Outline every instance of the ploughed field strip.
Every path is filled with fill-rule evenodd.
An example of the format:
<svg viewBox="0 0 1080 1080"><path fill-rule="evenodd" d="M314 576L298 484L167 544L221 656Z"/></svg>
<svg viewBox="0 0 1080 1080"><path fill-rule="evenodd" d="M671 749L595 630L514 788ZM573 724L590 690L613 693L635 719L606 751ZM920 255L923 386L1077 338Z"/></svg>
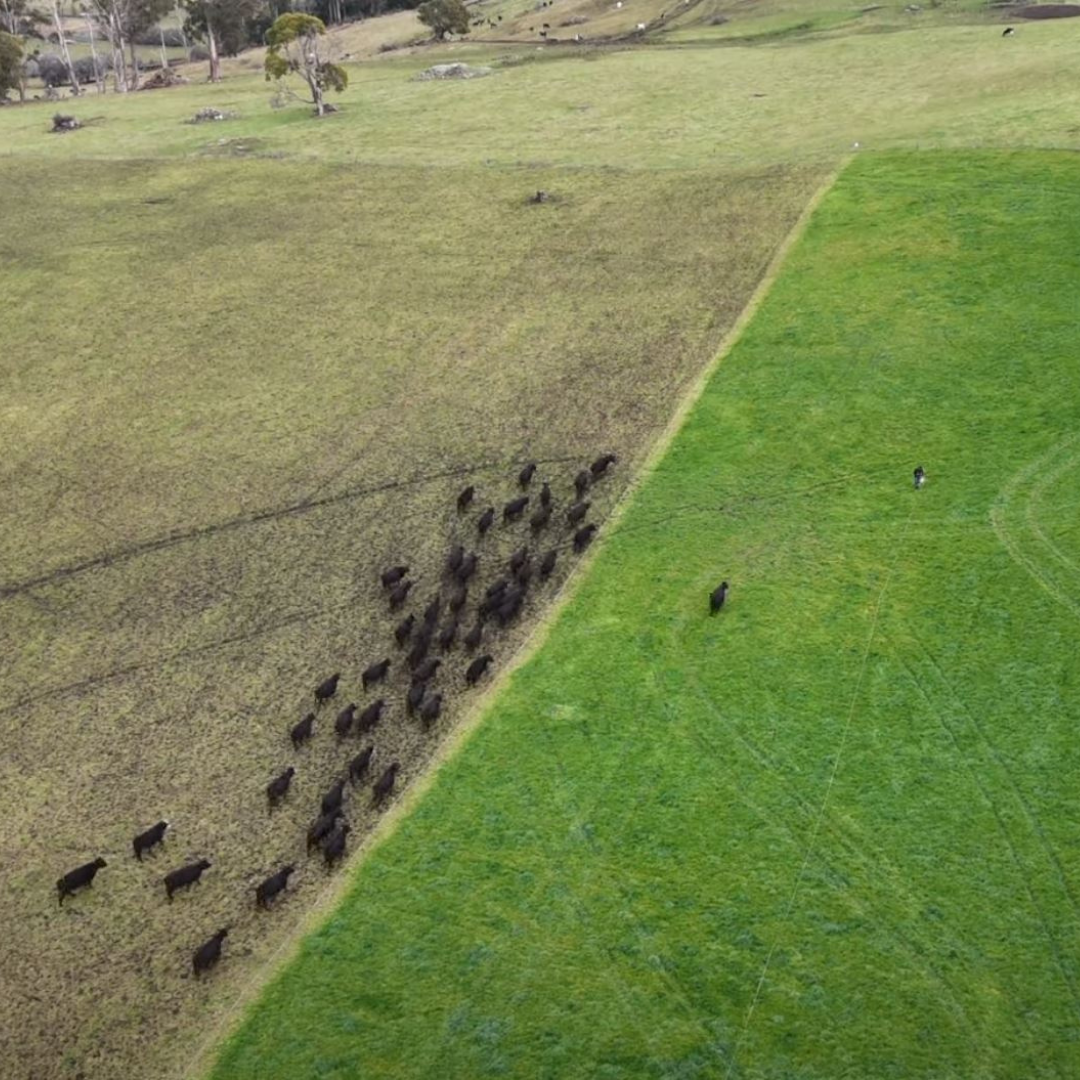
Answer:
<svg viewBox="0 0 1080 1080"><path fill-rule="evenodd" d="M1075 361L1076 248L1080 240L1080 166L1070 154L934 153L857 158L825 199L755 318L601 549L573 602L407 820L365 860L349 896L267 989L218 1059L214 1080L275 1076L386 1077L1065 1077L1080 1071L1080 871L1076 859L1078 724L1080 541L1076 527L1080 370Z"/></svg>
<svg viewBox="0 0 1080 1080"><path fill-rule="evenodd" d="M10 300L0 361L5 389L0 437L0 647L5 657L0 699L0 919L14 927L0 971L0 1030L21 1032L4 1059L4 1077L160 1078L188 1067L194 1049L291 934L377 819L376 784L393 800L422 772L465 710L520 647L578 558L628 484L679 395L737 315L822 174L814 168L733 173L374 169L274 162L83 163L60 179L48 166L20 162L20 212L5 219L0 280ZM312 183L320 194L295 215L273 199ZM422 658L417 644L436 591L442 599ZM457 545L474 570L463 583L446 564ZM589 464L610 449L620 461L594 482ZM476 612L501 577L509 582L482 622ZM57 882L100 857L91 882ZM308 281L293 274L299 253L320 270ZM313 691L336 672L342 677L319 707ZM410 701L416 670L442 661ZM408 574L384 588L379 576L402 564ZM527 201L537 187L554 194L542 207ZM64 232L64 250L44 241L53 228Z"/></svg>

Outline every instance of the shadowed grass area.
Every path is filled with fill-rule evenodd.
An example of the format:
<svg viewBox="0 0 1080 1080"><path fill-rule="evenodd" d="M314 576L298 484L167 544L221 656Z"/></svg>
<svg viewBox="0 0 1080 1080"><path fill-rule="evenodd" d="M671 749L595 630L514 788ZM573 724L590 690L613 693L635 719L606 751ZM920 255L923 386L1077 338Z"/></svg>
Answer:
<svg viewBox="0 0 1080 1080"><path fill-rule="evenodd" d="M573 603L411 817L366 863L349 897L270 987L218 1060L215 1080L276 1076L373 1077L1066 1077L1080 1069L1077 819L1077 622L1080 606L1076 487L1080 462L1080 370L1074 361L1080 165L1065 155L937 154L858 159L830 193L760 311L603 547ZM722 577L733 582L728 607L710 620L706 596ZM931 479L923 492L912 491L911 468L922 462Z"/></svg>

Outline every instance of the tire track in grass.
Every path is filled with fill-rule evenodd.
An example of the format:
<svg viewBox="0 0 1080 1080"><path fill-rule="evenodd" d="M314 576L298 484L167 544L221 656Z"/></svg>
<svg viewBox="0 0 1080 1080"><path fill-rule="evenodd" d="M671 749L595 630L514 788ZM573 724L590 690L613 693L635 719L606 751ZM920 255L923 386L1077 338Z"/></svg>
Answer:
<svg viewBox="0 0 1080 1080"><path fill-rule="evenodd" d="M814 855L819 831L838 772L864 681L871 649L876 636L881 611L888 588L895 573L896 559L889 566L876 600L849 707L833 759L833 765L820 803L815 814L805 854L783 912L782 921L786 922L793 912L801 883L810 860ZM738 1060L764 987L777 945L775 939L766 956L740 1033L737 1039L725 1077L731 1078L738 1066ZM896 543L892 550L902 553L907 533L914 511L913 505L904 520Z"/></svg>
<svg viewBox="0 0 1080 1080"><path fill-rule="evenodd" d="M1080 991L1064 960L1061 951L1042 906L1032 887L1030 876L1022 859L1016 843L1003 817L1001 808L982 779L978 769L973 768L964 752L955 729L935 706L932 698L912 666L901 657L901 661L928 708L950 740L965 771L976 785L985 804L992 814L1010 857L1023 884L1024 890L1040 924L1053 960L1072 999L1074 1011L1080 1016ZM1060 1068L1055 1061L1055 1069L1060 1076Z"/></svg>

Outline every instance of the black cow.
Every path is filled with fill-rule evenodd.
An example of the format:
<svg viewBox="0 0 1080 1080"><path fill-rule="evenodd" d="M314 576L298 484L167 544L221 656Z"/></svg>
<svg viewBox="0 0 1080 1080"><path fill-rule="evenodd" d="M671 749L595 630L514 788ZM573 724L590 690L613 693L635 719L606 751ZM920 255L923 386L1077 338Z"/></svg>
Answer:
<svg viewBox="0 0 1080 1080"><path fill-rule="evenodd" d="M356 703L352 703L341 711L336 718L334 726L338 739L342 740L347 737L351 730L355 719L355 712L357 707Z"/></svg>
<svg viewBox="0 0 1080 1080"><path fill-rule="evenodd" d="M385 658L381 661L371 665L362 672L362 685L365 690L375 683L382 682L385 678L389 670L391 663L390 658Z"/></svg>
<svg viewBox="0 0 1080 1080"><path fill-rule="evenodd" d="M468 598L468 590L464 587L458 587L450 597L448 604L449 610L457 616L466 605Z"/></svg>
<svg viewBox="0 0 1080 1080"><path fill-rule="evenodd" d="M528 557L528 547L521 547L511 554L508 564L509 569L513 574L524 564Z"/></svg>
<svg viewBox="0 0 1080 1080"><path fill-rule="evenodd" d="M357 724L358 733L365 733L375 728L381 720L383 711L385 707L385 700L380 698L369 705L360 713Z"/></svg>
<svg viewBox="0 0 1080 1080"><path fill-rule="evenodd" d="M576 531L573 540L573 544L575 552L580 553L584 551L592 541L597 530L598 526L594 523L586 526Z"/></svg>
<svg viewBox="0 0 1080 1080"><path fill-rule="evenodd" d="M133 838L133 851L137 860L142 861L142 855L162 842L169 824L168 820L162 820Z"/></svg>
<svg viewBox="0 0 1080 1080"><path fill-rule="evenodd" d="M432 658L427 660L416 668L412 677L412 681L414 685L418 683L425 683L431 679L435 674L442 661L437 658Z"/></svg>
<svg viewBox="0 0 1080 1080"><path fill-rule="evenodd" d="M204 871L213 865L207 860L203 859L173 871L166 875L163 880L168 900L171 902L173 893L178 890L199 882Z"/></svg>
<svg viewBox="0 0 1080 1080"><path fill-rule="evenodd" d="M229 928L224 928L215 933L212 937L196 950L193 956L193 970L195 977L215 966L219 960L221 955L222 942L229 932Z"/></svg>
<svg viewBox="0 0 1080 1080"><path fill-rule="evenodd" d="M577 524L584 519L591 505L590 501L582 501L571 506L567 512L567 518L568 524L572 526Z"/></svg>
<svg viewBox="0 0 1080 1080"><path fill-rule="evenodd" d="M518 477L519 485L524 488L530 484L537 467L535 462L529 462L521 471Z"/></svg>
<svg viewBox="0 0 1080 1080"><path fill-rule="evenodd" d="M392 590L389 597L390 610L398 610L403 606L407 599L409 592L413 586L413 582L409 581L404 581Z"/></svg>
<svg viewBox="0 0 1080 1080"><path fill-rule="evenodd" d="M370 765L374 750L374 745L369 745L352 759L349 765L349 777L351 782L355 784L365 775Z"/></svg>
<svg viewBox="0 0 1080 1080"><path fill-rule="evenodd" d="M437 623L441 610L441 598L439 594L436 594L424 610L423 620L426 625L433 625Z"/></svg>
<svg viewBox="0 0 1080 1080"><path fill-rule="evenodd" d="M340 807L339 807L329 813L320 815L309 828L307 834L307 847L308 853L314 847L319 845L324 838L333 830L338 819L344 815Z"/></svg>
<svg viewBox="0 0 1080 1080"><path fill-rule="evenodd" d="M425 627L429 632L422 635L415 641L407 657L407 661L409 668L415 670L423 662L427 655L431 639L430 627Z"/></svg>
<svg viewBox="0 0 1080 1080"><path fill-rule="evenodd" d="M295 772L294 767L290 766L267 785L266 792L270 810L274 807L286 796Z"/></svg>
<svg viewBox="0 0 1080 1080"><path fill-rule="evenodd" d="M608 453L595 460L590 467L590 471L593 477L599 477L605 474L610 466L618 461L617 456L612 453Z"/></svg>
<svg viewBox="0 0 1080 1080"><path fill-rule="evenodd" d="M61 907L66 896L73 895L79 889L91 886L98 871L108 865L102 857L98 857L91 862L83 865L63 875L57 882L57 889Z"/></svg>
<svg viewBox="0 0 1080 1080"><path fill-rule="evenodd" d="M492 598L496 597L505 591L509 586L509 582L507 578L502 578L487 587L484 594L488 598Z"/></svg>
<svg viewBox="0 0 1080 1080"><path fill-rule="evenodd" d="M424 701L419 711L420 717L425 726L430 726L439 717L441 710L442 694L435 694Z"/></svg>
<svg viewBox="0 0 1080 1080"><path fill-rule="evenodd" d="M582 470L576 476L574 482L574 487L579 499L582 497L591 484L591 474L586 470Z"/></svg>
<svg viewBox="0 0 1080 1080"><path fill-rule="evenodd" d="M554 570L557 560L557 550L552 548L544 557L540 565L539 572L541 579L546 580Z"/></svg>
<svg viewBox="0 0 1080 1080"><path fill-rule="evenodd" d="M530 528L533 533L537 533L547 526L550 520L552 513L552 506L549 504L544 506L530 517Z"/></svg>
<svg viewBox="0 0 1080 1080"><path fill-rule="evenodd" d="M527 507L530 500L528 496L522 496L506 503L503 509L503 522L515 520L521 517Z"/></svg>
<svg viewBox="0 0 1080 1080"><path fill-rule="evenodd" d="M400 767L399 762L393 762L383 773L373 786L373 805L379 806L391 792L394 786L395 779Z"/></svg>
<svg viewBox="0 0 1080 1080"><path fill-rule="evenodd" d="M332 832L323 844L323 856L326 867L330 869L343 858L346 851L346 839L350 829L348 823L343 823Z"/></svg>
<svg viewBox="0 0 1080 1080"><path fill-rule="evenodd" d="M528 558L515 572L515 578L517 582L522 589L527 588L533 573L533 566L532 559Z"/></svg>
<svg viewBox="0 0 1080 1080"><path fill-rule="evenodd" d="M729 586L727 581L723 581L710 595L710 614L714 615L721 610L724 605Z"/></svg>
<svg viewBox="0 0 1080 1080"><path fill-rule="evenodd" d="M542 488L539 496L539 500L542 507L549 507L551 504L552 497L549 483L545 482Z"/></svg>
<svg viewBox="0 0 1080 1080"><path fill-rule="evenodd" d="M314 692L317 708L336 695L340 673L335 673L317 686Z"/></svg>
<svg viewBox="0 0 1080 1080"><path fill-rule="evenodd" d="M409 570L409 566L405 565L398 565L389 568L381 574L381 582L384 588L391 588L401 582Z"/></svg>
<svg viewBox="0 0 1080 1080"><path fill-rule="evenodd" d="M464 512L473 501L475 494L475 486L469 485L461 491L457 498L457 508L459 512Z"/></svg>
<svg viewBox="0 0 1080 1080"><path fill-rule="evenodd" d="M490 654L486 654L472 661L467 670L465 675L466 681L469 686L475 686L494 659Z"/></svg>
<svg viewBox="0 0 1080 1080"><path fill-rule="evenodd" d="M345 784L345 779L337 780L323 797L321 801L321 813L325 815L341 808L343 800Z"/></svg>
<svg viewBox="0 0 1080 1080"><path fill-rule="evenodd" d="M463 643L469 651L474 651L480 644L482 640L484 624L482 620L478 619L472 629L466 633L463 639Z"/></svg>
<svg viewBox="0 0 1080 1080"><path fill-rule="evenodd" d="M444 652L452 648L458 632L458 620L455 616L444 627L439 633L437 638L439 646Z"/></svg>
<svg viewBox="0 0 1080 1080"><path fill-rule="evenodd" d="M494 521L495 513L494 507L488 507L482 514L478 520L477 526L478 532L482 535L486 533L491 527Z"/></svg>
<svg viewBox="0 0 1080 1080"><path fill-rule="evenodd" d="M265 879L256 889L256 902L258 906L265 909L275 897L285 889L290 875L295 872L295 868L292 864L284 866L281 870Z"/></svg>
<svg viewBox="0 0 1080 1080"><path fill-rule="evenodd" d="M313 731L313 726L315 718L315 713L309 713L291 729L290 736L294 749L297 748L311 738Z"/></svg>
<svg viewBox="0 0 1080 1080"><path fill-rule="evenodd" d="M445 570L447 574L451 575L455 574L461 564L464 557L464 550L463 546L459 544L454 546L450 551L445 562Z"/></svg>
<svg viewBox="0 0 1080 1080"><path fill-rule="evenodd" d="M421 704L427 689L426 683L420 682L411 685L406 697L406 708L408 715L412 715Z"/></svg>
<svg viewBox="0 0 1080 1080"><path fill-rule="evenodd" d="M403 648L411 635L413 627L415 624L415 615L411 614L399 623L394 632L395 639L399 647Z"/></svg>
<svg viewBox="0 0 1080 1080"><path fill-rule="evenodd" d="M465 584L476 573L478 562L478 556L474 553L470 553L464 557L461 565L456 572L457 579L461 584Z"/></svg>

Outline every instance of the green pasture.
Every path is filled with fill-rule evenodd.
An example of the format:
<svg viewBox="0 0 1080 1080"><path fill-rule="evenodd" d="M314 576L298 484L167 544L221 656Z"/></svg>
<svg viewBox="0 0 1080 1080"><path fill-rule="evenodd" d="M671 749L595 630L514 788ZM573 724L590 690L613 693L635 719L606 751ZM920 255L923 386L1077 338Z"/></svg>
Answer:
<svg viewBox="0 0 1080 1080"><path fill-rule="evenodd" d="M1068 1078L1080 1071L1080 873L1077 861L1077 619L1080 614L1080 540L1076 504L1080 448L1080 366L1076 364L1075 297L1080 266L1080 165L1069 154L893 154L855 160L826 199L743 338L722 362L685 425L608 536L570 606L414 812L364 864L347 899L271 985L217 1061L215 1080L274 1077L782 1078ZM733 584L727 608L710 619L707 594L722 577ZM931 479L916 493L910 471L921 462Z"/></svg>
<svg viewBox="0 0 1080 1080"><path fill-rule="evenodd" d="M49 158L173 157L230 154L402 165L592 165L625 169L759 166L800 160L835 161L857 143L866 152L892 148L1071 147L1077 146L1075 57L1080 46L1080 19L1025 24L1013 38L1002 38L997 24L947 25L895 33L844 33L775 43L595 50L466 44L350 65L350 88L338 99L343 111L316 123L301 103L275 111L255 58L245 57L246 72L215 86L197 82L179 89L127 95L89 96L71 111L95 122L83 130L59 137L49 134L51 105L0 110L0 154ZM415 82L412 76L434 62L457 59L496 66L494 75L465 82ZM238 111L240 120L197 126L183 122L205 104Z"/></svg>

